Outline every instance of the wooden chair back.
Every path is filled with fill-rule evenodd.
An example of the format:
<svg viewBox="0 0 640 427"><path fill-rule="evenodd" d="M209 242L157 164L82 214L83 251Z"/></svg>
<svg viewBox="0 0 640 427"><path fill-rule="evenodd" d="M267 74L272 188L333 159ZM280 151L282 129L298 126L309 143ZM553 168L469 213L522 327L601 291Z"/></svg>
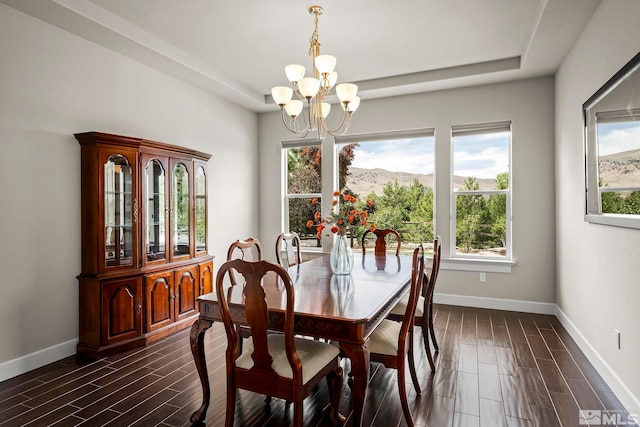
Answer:
<svg viewBox="0 0 640 427"><path fill-rule="evenodd" d="M441 247L441 241L439 235L434 239L433 248L433 253L431 273L428 276L428 281L425 283L423 291L423 297L428 298L429 304L432 299L436 281L439 272L442 248Z"/></svg>
<svg viewBox="0 0 640 427"><path fill-rule="evenodd" d="M300 238L296 232L291 232L287 233L283 233L279 235L276 241L276 257L277 263L286 268L300 264L302 261L301 255Z"/></svg>
<svg viewBox="0 0 640 427"><path fill-rule="evenodd" d="M377 255L386 255L387 251L387 237L390 236L395 239L396 243L395 242L396 247L395 254L398 257L400 249L402 240L400 234L396 230L388 228L389 229L376 229L372 231L370 230L365 231L362 237L361 241L362 251L364 255L366 252L366 243L368 238L370 234L374 234L376 236L374 254Z"/></svg>
<svg viewBox="0 0 640 427"><path fill-rule="evenodd" d="M425 269L424 250L421 244L413 251L412 264L411 285L407 307L402 320L402 326L399 338L398 355L402 354L403 360L406 353L407 345L407 335L414 325L416 307L423 288L425 276Z"/></svg>
<svg viewBox="0 0 640 427"><path fill-rule="evenodd" d="M261 242L257 239L250 237L243 240L237 240L230 245L227 254L227 261L230 261L234 259L241 259L247 261L252 261L263 260L263 252ZM230 281L232 286L237 285L237 273L234 271L230 271L229 274Z"/></svg>

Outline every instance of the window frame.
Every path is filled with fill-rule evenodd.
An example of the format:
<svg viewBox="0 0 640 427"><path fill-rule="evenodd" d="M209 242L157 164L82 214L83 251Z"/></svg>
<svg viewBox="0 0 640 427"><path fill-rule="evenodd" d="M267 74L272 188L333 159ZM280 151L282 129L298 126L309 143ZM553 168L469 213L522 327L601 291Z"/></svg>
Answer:
<svg viewBox="0 0 640 427"><path fill-rule="evenodd" d="M632 118L632 121L639 121L640 107L638 107L638 99L626 98L617 101L605 100L616 88L628 81L632 84L631 77L635 79L640 78L640 53L638 53L589 98L582 106L583 123L585 186L584 192L584 220L591 223L628 228L640 229L640 215L602 213L602 190L599 184L599 160L597 132L598 116L602 118L601 122L623 121L622 118ZM597 112L595 106L602 101L606 105L624 105L627 110L608 110ZM608 190L617 190L612 187Z"/></svg>
<svg viewBox="0 0 640 427"><path fill-rule="evenodd" d="M400 140L414 138L433 138L434 159L433 164L433 184L432 188L433 196L433 210L432 214L433 218L432 229L433 236L438 236L437 230L436 203L437 198L436 183L436 161L435 152L436 148L435 135L435 127L426 127L424 128L418 128L401 130L377 132L355 134L351 134L344 136L339 136L334 138L333 152L334 172L333 176L334 186L337 188L339 181L339 175L340 171L338 166L339 158L340 146L351 144L364 144L379 141L387 141Z"/></svg>
<svg viewBox="0 0 640 427"><path fill-rule="evenodd" d="M289 201L293 199L306 198L312 198L316 197L322 201L322 181L321 184L321 193L296 193L292 194L288 193L288 158L287 154L289 149L312 147L318 147L323 150L322 140L318 139L298 139L292 140L282 141L281 152L281 160L282 186L281 190L282 198L282 204L281 227L282 232L290 232L289 223ZM320 247L306 246L301 246L301 251L318 252L323 250L324 242L325 239L320 239Z"/></svg>
<svg viewBox="0 0 640 427"><path fill-rule="evenodd" d="M459 261L483 261L493 263L504 263L508 265L513 264L512 207L513 190L512 155L512 146L513 140L512 121L504 121L465 125L459 125L451 126L450 145L450 157L451 161L449 178L451 183L450 190L451 197L450 216L450 260ZM505 190L460 190L454 187L454 138L458 136L464 136L488 134L499 132L508 132L508 179L509 187ZM499 194L505 195L505 213L506 221L505 256L494 256L457 253L457 195L474 195L487 196Z"/></svg>

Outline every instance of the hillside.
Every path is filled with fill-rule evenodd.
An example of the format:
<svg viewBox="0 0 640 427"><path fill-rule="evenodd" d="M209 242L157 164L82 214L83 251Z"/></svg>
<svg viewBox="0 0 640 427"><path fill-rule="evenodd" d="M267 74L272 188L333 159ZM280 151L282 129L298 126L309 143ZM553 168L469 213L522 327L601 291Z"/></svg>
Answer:
<svg viewBox="0 0 640 427"><path fill-rule="evenodd" d="M371 192L380 195L386 183L395 179L403 186L408 186L412 184L415 179L427 187L433 187L433 174L419 174L391 172L383 169L367 169L352 167L350 170L351 173L347 180L347 185L354 193L364 197ZM494 189L495 180L491 179L479 179L478 181L481 189ZM454 185L457 187L462 187L465 177L454 176Z"/></svg>
<svg viewBox="0 0 640 427"><path fill-rule="evenodd" d="M599 172L603 182L607 184L611 187L640 187L640 150L633 150L600 157L599 164Z"/></svg>

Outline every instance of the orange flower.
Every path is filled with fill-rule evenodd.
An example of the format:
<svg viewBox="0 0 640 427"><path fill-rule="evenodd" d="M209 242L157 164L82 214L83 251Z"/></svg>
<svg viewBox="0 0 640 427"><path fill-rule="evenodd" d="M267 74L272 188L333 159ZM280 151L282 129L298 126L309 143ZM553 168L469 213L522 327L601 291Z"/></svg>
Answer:
<svg viewBox="0 0 640 427"><path fill-rule="evenodd" d="M333 196L334 196L336 197L341 195L341 192L339 191L334 191Z"/></svg>
<svg viewBox="0 0 640 427"><path fill-rule="evenodd" d="M316 221L320 219L320 214L319 212L315 212L314 217L314 218Z"/></svg>
<svg viewBox="0 0 640 427"><path fill-rule="evenodd" d="M355 219L355 216L354 215L350 215L348 218L348 221L351 223L353 223Z"/></svg>
<svg viewBox="0 0 640 427"><path fill-rule="evenodd" d="M373 232L377 229L376 228L375 224L371 224L370 229L371 232Z"/></svg>
<svg viewBox="0 0 640 427"><path fill-rule="evenodd" d="M342 219L338 219L337 224L342 225L344 224L344 220Z"/></svg>
<svg viewBox="0 0 640 427"><path fill-rule="evenodd" d="M331 227L330 231L335 234L336 233L339 231L339 227L335 225Z"/></svg>
<svg viewBox="0 0 640 427"><path fill-rule="evenodd" d="M306 227L309 228L313 227L313 220L308 220L306 224Z"/></svg>
<svg viewBox="0 0 640 427"><path fill-rule="evenodd" d="M318 199L319 198L316 197L312 198L312 202L311 200L312 205L315 205L317 203Z"/></svg>
<svg viewBox="0 0 640 427"><path fill-rule="evenodd" d="M373 207L374 202L372 201L374 200L369 199L367 200L367 204L369 207Z"/></svg>
<svg viewBox="0 0 640 427"><path fill-rule="evenodd" d="M337 200L333 200L332 202L332 206L336 206L338 203L338 201Z"/></svg>

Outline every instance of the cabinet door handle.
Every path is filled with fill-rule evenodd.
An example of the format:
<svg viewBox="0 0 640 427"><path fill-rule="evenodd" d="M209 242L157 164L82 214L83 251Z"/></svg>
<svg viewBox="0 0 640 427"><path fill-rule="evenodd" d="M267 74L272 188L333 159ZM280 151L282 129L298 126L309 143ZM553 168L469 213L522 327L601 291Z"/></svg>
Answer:
<svg viewBox="0 0 640 427"><path fill-rule="evenodd" d="M142 305L140 301L140 299L138 299L137 302L138 302L137 307L137 312L140 313L141 313Z"/></svg>

